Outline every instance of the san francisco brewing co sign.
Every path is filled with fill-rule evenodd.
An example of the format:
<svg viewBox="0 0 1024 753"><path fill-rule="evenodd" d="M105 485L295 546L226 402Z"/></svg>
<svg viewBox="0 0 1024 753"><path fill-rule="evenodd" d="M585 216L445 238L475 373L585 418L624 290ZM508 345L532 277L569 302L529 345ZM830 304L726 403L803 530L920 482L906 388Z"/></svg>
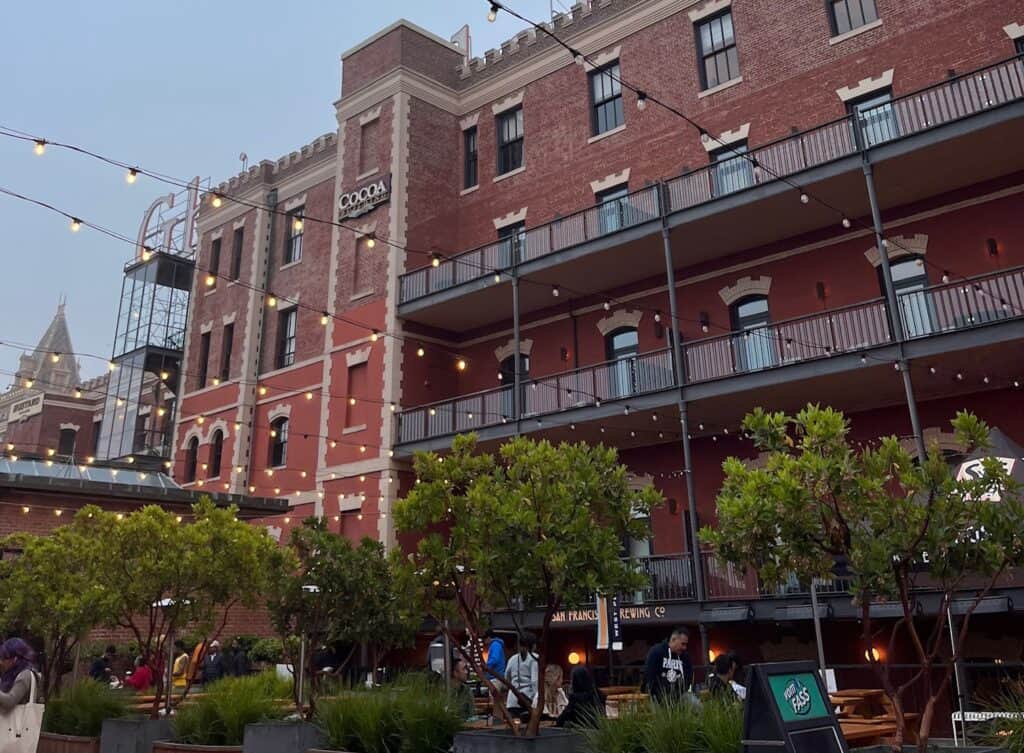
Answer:
<svg viewBox="0 0 1024 753"><path fill-rule="evenodd" d="M364 215L380 205L385 203L390 199L391 185L391 178L390 174L349 192L342 194L338 200L339 214L339 219L352 219Z"/></svg>

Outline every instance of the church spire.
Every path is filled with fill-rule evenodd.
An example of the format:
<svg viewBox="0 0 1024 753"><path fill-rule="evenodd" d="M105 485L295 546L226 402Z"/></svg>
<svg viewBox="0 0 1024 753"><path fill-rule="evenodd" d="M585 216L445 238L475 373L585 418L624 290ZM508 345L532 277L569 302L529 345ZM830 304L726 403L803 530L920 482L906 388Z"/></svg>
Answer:
<svg viewBox="0 0 1024 753"><path fill-rule="evenodd" d="M31 354L23 354L20 359L18 374L19 386L27 380L33 380L36 389L46 392L60 392L69 393L74 390L80 381L78 367L65 314L66 299L63 295L59 302L54 317Z"/></svg>

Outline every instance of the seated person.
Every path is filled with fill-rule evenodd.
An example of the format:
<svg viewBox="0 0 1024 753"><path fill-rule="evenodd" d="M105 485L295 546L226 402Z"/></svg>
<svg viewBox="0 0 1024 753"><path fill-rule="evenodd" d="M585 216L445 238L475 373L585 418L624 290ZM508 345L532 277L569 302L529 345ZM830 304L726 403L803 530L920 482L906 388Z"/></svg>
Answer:
<svg viewBox="0 0 1024 753"><path fill-rule="evenodd" d="M738 701L740 697L734 687L734 678L739 665L736 655L728 651L716 657L712 664L713 674L707 679L707 692L711 699L721 700Z"/></svg>
<svg viewBox="0 0 1024 753"><path fill-rule="evenodd" d="M560 727L569 726L596 726L597 718L605 715L604 701L597 690L589 670L583 666L577 666L572 671L567 705L556 721L556 726Z"/></svg>
<svg viewBox="0 0 1024 753"><path fill-rule="evenodd" d="M135 659L135 669L124 679L124 685L139 692L143 692L152 686L154 681L154 674L148 663L147 657L140 656Z"/></svg>

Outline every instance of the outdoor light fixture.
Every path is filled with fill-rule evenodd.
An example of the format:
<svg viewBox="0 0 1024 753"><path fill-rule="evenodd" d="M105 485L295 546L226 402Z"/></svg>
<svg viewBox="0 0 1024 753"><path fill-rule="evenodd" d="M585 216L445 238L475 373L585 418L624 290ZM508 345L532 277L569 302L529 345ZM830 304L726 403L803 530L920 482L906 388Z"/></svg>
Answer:
<svg viewBox="0 0 1024 753"><path fill-rule="evenodd" d="M489 11L487 15L487 20L492 23L495 22L500 6L495 3L491 3Z"/></svg>
<svg viewBox="0 0 1024 753"><path fill-rule="evenodd" d="M70 230L73 232L78 232L81 227L81 221L77 218L72 217L70 225Z"/></svg>
<svg viewBox="0 0 1024 753"><path fill-rule="evenodd" d="M993 257L997 256L999 252L998 248L998 244L996 239L991 237L986 240L986 245L989 255Z"/></svg>
<svg viewBox="0 0 1024 753"><path fill-rule="evenodd" d="M222 197L217 192L212 195L211 203L214 208L220 208L223 202Z"/></svg>
<svg viewBox="0 0 1024 753"><path fill-rule="evenodd" d="M126 174L125 179L128 184L133 184L136 182L138 174L138 168L130 168Z"/></svg>
<svg viewBox="0 0 1024 753"><path fill-rule="evenodd" d="M41 139L37 139L34 143L34 149L33 147L34 154L38 156L42 156L45 152L46 146L46 141Z"/></svg>
<svg viewBox="0 0 1024 753"><path fill-rule="evenodd" d="M708 333L710 324L709 319L709 314L705 311L701 311L699 315L699 319L702 332Z"/></svg>
<svg viewBox="0 0 1024 753"><path fill-rule="evenodd" d="M642 111L646 109L647 101L647 94L643 91L637 91L637 101L636 105L638 110Z"/></svg>

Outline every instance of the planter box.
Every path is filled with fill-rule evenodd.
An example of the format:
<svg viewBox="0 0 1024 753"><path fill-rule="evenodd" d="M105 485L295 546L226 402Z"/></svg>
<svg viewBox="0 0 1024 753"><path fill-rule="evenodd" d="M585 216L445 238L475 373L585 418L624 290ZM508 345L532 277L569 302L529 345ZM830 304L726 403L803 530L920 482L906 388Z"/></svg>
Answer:
<svg viewBox="0 0 1024 753"><path fill-rule="evenodd" d="M505 729L491 730L476 730L461 732L454 737L454 753L572 753L583 751L583 738L570 730L554 728L542 728L537 737L530 738L517 736Z"/></svg>
<svg viewBox="0 0 1024 753"><path fill-rule="evenodd" d="M166 719L125 718L105 720L101 732L99 753L151 753L153 741L170 738L173 733L170 721Z"/></svg>
<svg viewBox="0 0 1024 753"><path fill-rule="evenodd" d="M245 727L243 747L244 753L306 753L307 750L321 747L326 744L326 737L318 727L308 722L292 722L285 721L250 724Z"/></svg>
<svg viewBox="0 0 1024 753"><path fill-rule="evenodd" d="M100 737L89 737L73 736L42 732L35 753L100 753Z"/></svg>
<svg viewBox="0 0 1024 753"><path fill-rule="evenodd" d="M941 741L929 740L928 750L937 753L943 753L947 751L951 753L1007 753L1008 749L1004 747L988 746L966 746L954 747L952 740ZM892 753L892 747L888 745L874 745L858 748L850 748L858 753ZM917 753L917 746L909 744L903 746L903 753Z"/></svg>
<svg viewBox="0 0 1024 753"><path fill-rule="evenodd" d="M166 740L160 740L154 742L152 746L152 753L242 753L243 749L241 746L211 746L197 745L182 743L177 743Z"/></svg>

